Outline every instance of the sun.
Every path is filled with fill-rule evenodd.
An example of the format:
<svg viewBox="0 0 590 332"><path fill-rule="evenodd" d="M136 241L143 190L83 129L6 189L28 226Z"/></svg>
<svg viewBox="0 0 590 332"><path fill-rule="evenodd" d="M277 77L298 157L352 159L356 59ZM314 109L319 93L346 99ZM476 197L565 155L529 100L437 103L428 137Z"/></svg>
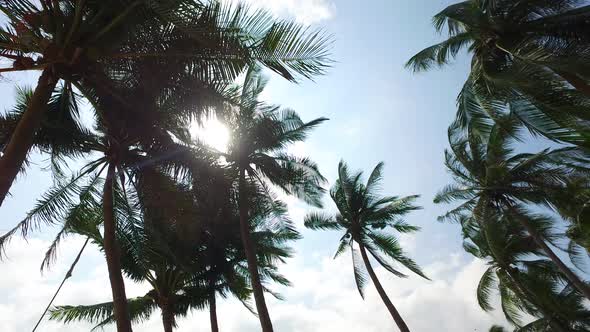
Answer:
<svg viewBox="0 0 590 332"><path fill-rule="evenodd" d="M191 127L191 135L195 138L208 145L213 148L222 152L227 152L227 148L230 140L230 135L229 131L226 126L215 117L207 117L200 125L195 122Z"/></svg>

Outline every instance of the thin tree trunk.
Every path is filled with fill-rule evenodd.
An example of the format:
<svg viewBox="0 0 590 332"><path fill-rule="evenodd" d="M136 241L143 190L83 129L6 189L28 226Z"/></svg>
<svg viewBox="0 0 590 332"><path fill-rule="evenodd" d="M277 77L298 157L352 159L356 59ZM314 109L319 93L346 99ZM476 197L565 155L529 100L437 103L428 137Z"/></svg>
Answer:
<svg viewBox="0 0 590 332"><path fill-rule="evenodd" d="M113 183L115 179L115 164L110 164L108 168L107 175L104 187L103 200L104 228L104 248L107 264L113 299L113 303L114 315L118 332L130 332L132 331L123 277L121 272L120 251L116 238L116 228L113 203Z"/></svg>
<svg viewBox="0 0 590 332"><path fill-rule="evenodd" d="M556 70L554 68L554 71L577 90L587 96L590 96L590 86L585 80L581 78L577 75L576 74L564 71Z"/></svg>
<svg viewBox="0 0 590 332"><path fill-rule="evenodd" d="M218 323L216 309L216 297L215 286L213 280L210 280L209 287L210 287L209 300L210 321L211 325L211 331L214 332L219 332Z"/></svg>
<svg viewBox="0 0 590 332"><path fill-rule="evenodd" d="M250 233L248 215L248 203L246 195L245 170L241 167L239 182L239 202L240 224L240 231L245 253L247 258L248 268L251 277L253 292L259 318L263 332L272 332L273 330L271 319L265 302L264 294L258 271L257 261L255 249L250 237Z"/></svg>
<svg viewBox="0 0 590 332"><path fill-rule="evenodd" d="M73 271L79 260L82 254L90 239L91 238L87 237L82 247L70 267L61 283L55 293L46 307L32 331L33 332L35 332L47 312L51 306L53 302L59 293L61 289L68 278L69 279L72 275Z"/></svg>
<svg viewBox="0 0 590 332"><path fill-rule="evenodd" d="M387 295L381 284L378 279L370 263L368 256L364 247L362 244L359 244L360 249L363 260L368 272L375 287L382 300L389 311L395 322L399 328L403 332L408 332L410 331L407 325Z"/></svg>
<svg viewBox="0 0 590 332"><path fill-rule="evenodd" d="M547 244L542 237L526 218L518 218L523 226L531 236L535 242L556 265L557 267L566 277L574 286L577 289L584 294L587 299L590 299L590 290L586 284L567 266L563 262L553 251Z"/></svg>
<svg viewBox="0 0 590 332"><path fill-rule="evenodd" d="M169 304L166 304L161 307L162 313L162 320L164 328L164 332L173 332L174 324L174 317L171 311L170 312Z"/></svg>
<svg viewBox="0 0 590 332"><path fill-rule="evenodd" d="M32 146L36 132L40 126L48 103L57 83L58 79L51 71L50 69L43 70L29 104L18 123L13 133L0 158L0 206L1 206L23 164L28 152Z"/></svg>

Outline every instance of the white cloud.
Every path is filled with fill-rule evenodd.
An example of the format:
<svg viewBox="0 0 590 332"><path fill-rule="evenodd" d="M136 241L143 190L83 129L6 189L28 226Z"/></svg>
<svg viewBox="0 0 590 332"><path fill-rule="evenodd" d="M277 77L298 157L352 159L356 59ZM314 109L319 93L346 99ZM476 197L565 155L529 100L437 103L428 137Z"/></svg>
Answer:
<svg viewBox="0 0 590 332"><path fill-rule="evenodd" d="M304 24L312 24L331 19L335 14L336 7L332 1L328 0L245 0L241 1L235 0L227 0L225 1L241 2L252 6L256 8L262 8L267 9L277 16L292 17L297 21Z"/></svg>
<svg viewBox="0 0 590 332"><path fill-rule="evenodd" d="M354 285L350 256L344 255L335 260L326 256L310 255L308 262L301 255L294 258L281 269L293 283L293 287L279 290L288 299L283 302L268 298L271 315L277 330L282 332L345 331L381 331L390 330L393 323L372 285L367 285L365 301L361 299ZM441 331L486 331L492 324L504 322L500 315L484 313L475 302L475 287L486 265L480 260L466 260L462 254L452 254L442 261L425 266L425 271L434 281L428 281L413 277L406 279L394 278L379 268L375 269L392 300L414 332ZM80 246L81 240L71 240L64 243L58 263L48 274L41 276L38 268L48 241L33 239L26 243L18 239L12 243L8 255L13 259L0 265L4 273L0 274L0 325L3 331L10 332L30 330L60 281L70 262ZM110 292L106 269L100 253L91 247L83 258L72 279L68 280L55 304L86 304L109 300ZM259 330L257 319L235 300L220 300L219 313L221 330L230 332ZM207 312L196 312L179 321L179 331L209 331L209 320ZM89 324L75 324L65 325L44 321L38 331L75 331L88 330ZM136 331L154 332L162 330L159 315L155 314L149 321L136 327ZM145 293L145 287L127 282L128 296L136 296ZM115 331L111 326L104 331Z"/></svg>

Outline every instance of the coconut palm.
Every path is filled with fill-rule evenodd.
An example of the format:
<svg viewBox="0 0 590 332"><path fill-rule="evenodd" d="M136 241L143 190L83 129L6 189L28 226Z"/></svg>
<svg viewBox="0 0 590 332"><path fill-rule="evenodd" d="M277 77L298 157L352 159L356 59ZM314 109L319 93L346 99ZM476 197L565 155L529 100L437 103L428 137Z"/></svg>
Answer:
<svg viewBox="0 0 590 332"><path fill-rule="evenodd" d="M411 211L421 209L412 203L418 196L397 197L393 196L379 197L379 188L382 177L383 163L379 163L370 174L366 184L362 183L362 172L351 174L346 164L341 160L338 167L339 177L330 192L331 197L338 209L338 214L331 216L320 213L308 214L305 219L305 226L314 230L337 230L346 232L341 238L335 257L349 249L352 253L355 281L360 294L364 298L363 288L366 282L366 270L381 298L401 331L409 331L409 328L385 292L372 267L367 252L382 266L391 273L399 277L407 277L392 265L391 261L398 262L414 273L424 278L428 279L414 261L406 256L395 235L391 234L392 230L402 233L411 233L420 229L400 219ZM360 263L354 243L358 246L364 264L364 268Z"/></svg>
<svg viewBox="0 0 590 332"><path fill-rule="evenodd" d="M162 242L161 238L144 227L137 224L137 220L131 220L125 221L125 226L120 228L117 235L121 244L121 265L127 276L135 282L146 282L153 288L143 296L127 300L130 320L135 323L148 318L157 307L161 310L163 326L166 332L171 332L176 325L176 316L181 315L186 315L189 310L195 308L200 309L205 307L206 303L207 290L194 281L195 277L174 264L174 258L167 249L167 244ZM114 301L88 306L62 306L50 309L50 319L59 320L66 322L77 320L87 320L91 322L98 323L97 328L116 321ZM99 231L100 222L92 225L93 241L104 251L104 240ZM75 224L66 222L65 226L73 228L75 232L86 235L88 225L82 228ZM117 192L120 197L124 196L120 187ZM138 209L137 203L131 203L133 209ZM100 212L100 203L93 206ZM91 208L86 205L82 208Z"/></svg>
<svg viewBox="0 0 590 332"><path fill-rule="evenodd" d="M147 163L154 163L153 159L162 159L162 155L171 156L169 149L172 136L181 137L186 136L187 121L210 104L211 95L207 95L206 91L214 91L213 99L221 98L214 89L199 82L192 71L182 76L178 75L149 84L147 92L141 78L148 72L146 66L151 65L149 60L143 62L135 61L131 67L127 68L127 72L133 74L133 79L126 76L117 80L111 80L106 84L97 89L83 85L77 85L93 105L98 119L97 127L98 137L87 138L83 142L67 135L80 135L76 130L81 128L72 118L70 122L59 123L60 127L47 134L41 132L35 138L35 144L42 148L47 146L47 139L52 140L51 152L68 144L73 145L82 151L104 154L105 157L94 160L71 182L64 187L69 188L90 175L96 170L107 170L103 193L105 230L105 250L113 292L115 312L117 318L118 329L130 330L130 324L126 318L124 286L117 255L117 245L115 236L116 226L113 214L112 193L116 173L123 183L127 173L126 167L134 168ZM46 215L35 221L36 214L34 210L31 218L26 218L2 238L2 243L21 228L26 235L31 222L54 222ZM198 101L187 101L186 93L180 93L178 83L182 84L182 90L194 91L187 88L190 83L200 92ZM66 202L43 200L38 207L42 210L49 207L54 208ZM5 136L9 137L9 131L15 127L11 125L22 112L6 118L7 123ZM128 103L122 104L117 96L128 95L127 101L142 110L143 114L139 116L137 109L127 107ZM55 190L66 196L73 193L58 186ZM67 105L66 101L72 101L75 106L75 100L71 98L67 100L59 99L59 106ZM75 129L67 132L60 130L65 124ZM68 156L81 151L71 150ZM57 119L63 122L62 118L58 114ZM78 109L74 106L66 109ZM88 132L80 132L88 136ZM67 142L69 137L73 142ZM192 107L190 112L185 111Z"/></svg>
<svg viewBox="0 0 590 332"><path fill-rule="evenodd" d="M408 61L407 66L417 71L426 70L435 65L445 65L463 49L467 49L472 54L471 73L458 98L458 121L465 127L468 122L480 125L496 118L496 113L506 108L517 114L528 128L556 139L580 141L579 135L588 136L588 126L581 122L588 120L587 109L590 90L587 82L589 39L586 33L590 8L584 1L543 1L525 2L469 0L451 5L433 17L433 22L439 33L447 25L449 38L418 53Z"/></svg>
<svg viewBox="0 0 590 332"><path fill-rule="evenodd" d="M118 235L122 248L122 267L128 277L137 282L148 282L153 288L145 296L128 300L132 322L140 321L148 318L156 307L161 309L165 331L171 331L176 325L176 317L186 315L190 309L202 309L208 306L212 317L212 330L217 331L215 292L224 297L231 293L246 305L251 293L247 265L239 234L239 216L235 207L231 218L216 219L214 223L201 221L203 237L190 239L177 237L175 232L169 232L185 221L177 219L173 213L154 214L152 210L163 206L151 206L151 201L141 202L141 193L133 206L142 210L142 218L157 218L164 214L172 218L164 225L158 220L143 220L140 227L136 220L126 221ZM253 204L259 208L253 210L252 221L252 237L259 250L259 266L262 279L288 285L288 280L276 272L275 260L282 260L291 254L285 242L298 238L298 234L290 228L288 218L279 224L275 223L277 214L285 215L286 209L274 201L272 204ZM60 306L51 310L51 318L64 321L87 320L102 326L114 322L113 302L87 306ZM153 169L140 175L160 178L143 184L140 176L138 186L142 190L153 189L156 185L160 194L177 197L189 195L191 191L177 185L171 185L171 178ZM200 211L202 207L192 210L201 212L185 217L197 223L208 215L228 215L222 210ZM80 227L80 234L87 235L86 227ZM180 205L185 215L192 213ZM92 234L99 234L97 223ZM99 239L94 241L102 248L103 243ZM72 230L72 221L65 224ZM99 211L101 204L95 204ZM124 195L119 188L119 196ZM177 190L185 192L173 193ZM272 217L272 222L267 218Z"/></svg>
<svg viewBox="0 0 590 332"><path fill-rule="evenodd" d="M204 230L200 238L202 249L197 257L197 265L206 277L205 283L209 290L209 308L212 331L219 331L216 308L216 300L217 294L223 297L231 294L239 299L251 310L246 302L252 294L251 288L252 283L240 231L240 217L238 205L238 194L234 179L233 170L216 161L212 161L212 167L189 168L192 184L191 188L197 208L196 217ZM249 188L249 198L250 216L249 225L251 238L256 247L257 263L263 290L280 299L280 297L268 287L266 280L282 285L289 285L288 280L277 272L277 263L284 263L286 258L291 256L291 250L288 246L288 242L299 238L299 234L294 228L283 203L277 200L270 200L264 188ZM235 283L239 285L246 285L248 289L247 293L233 291ZM236 289L244 289L240 286Z"/></svg>
<svg viewBox="0 0 590 332"><path fill-rule="evenodd" d="M43 112L54 88L60 78L79 85L84 85L104 95L110 94L109 80L119 78L129 79L126 69L134 66L134 62L148 60L154 63L149 72L172 78L189 70L203 82L210 83L223 81L230 82L249 64L259 63L294 81L300 76L308 78L323 73L329 63L327 52L330 38L320 31L313 31L288 21L277 21L264 11L250 11L242 6L222 6L214 0L206 4L191 0L143 1L126 2L114 1L77 1L69 0L33 2L26 0L2 1L0 9L9 22L8 27L0 30L0 57L14 61L12 67L0 69L0 73L37 69L43 71L29 105L11 135L0 160L0 204L4 199L30 148L35 134L43 118ZM186 85L187 90L192 90L192 85ZM113 97L124 104L124 99Z"/></svg>
<svg viewBox="0 0 590 332"><path fill-rule="evenodd" d="M549 260L519 223L515 223L505 217L496 215L493 211L485 211L485 220L476 221L472 216L466 215L461 219L465 249L474 256L488 262L488 268L482 276L477 289L478 302L485 311L493 310L490 299L494 289L499 290L502 309L508 321L526 331L522 322L523 314L536 317L537 324L549 325L552 331L567 331L587 329L589 314L583 303L585 298L575 289L568 286L564 288L568 283L566 278L559 272L554 264ZM542 215L535 215L532 221L538 231L546 238L556 238L551 229L552 219Z"/></svg>
<svg viewBox="0 0 590 332"><path fill-rule="evenodd" d="M250 309L247 302L251 295L252 279L249 272L248 265L240 234L240 221L238 209L234 208L231 219L225 221L209 223L207 227L207 236L202 254L201 264L206 266L209 295L208 301L210 313L212 331L215 332L219 330L216 309L216 293L225 298L229 293L241 300ZM256 249L256 258L263 290L282 300L280 295L272 291L269 287L269 281L285 286L290 285L289 281L277 271L277 263L284 263L286 258L290 257L292 252L287 242L301 238L293 228L285 214L287 209L279 202L269 202L261 204L257 198L253 203L255 207L250 214L250 235ZM243 285L247 285L247 292L243 291ZM279 223L276 217L282 215L281 219Z"/></svg>
<svg viewBox="0 0 590 332"><path fill-rule="evenodd" d="M525 48L534 45L547 51L555 51L568 42L578 45L587 45L589 39L585 31L588 26L587 18L590 14L590 7L584 6L585 2L580 0L552 1L539 1L523 3L515 3L504 0L497 1L467 0L449 6L434 16L433 23L437 31L442 32L446 25L450 39L427 48L417 54L409 60L407 65L417 71L430 69L433 65L444 66L463 49L468 49L474 56L473 61L483 64L500 64L513 59L523 59L519 54ZM578 63L573 59L562 58L558 59L551 58L545 60L554 60L558 63L543 63L548 67L561 73L566 70L566 80L571 74L570 70L579 75L580 66L588 66L582 62L586 59L582 57Z"/></svg>
<svg viewBox="0 0 590 332"><path fill-rule="evenodd" d="M548 244L552 239L546 238L535 227L532 216L528 208L531 203L552 208L555 201L562 201L568 179L579 170L570 166L568 159L575 150L568 148L553 150L546 149L538 153L514 153L511 146L518 134L515 118L507 117L502 119L503 123L493 126L491 134L486 141L476 135L465 136L455 127L449 128L450 151L445 151L445 163L457 183L449 185L437 194L434 203L448 203L460 200L461 204L440 218L453 220L469 214L485 223L483 216L485 211L492 210L514 222L521 224L542 251L586 298L590 298L590 291L587 285L558 257Z"/></svg>
<svg viewBox="0 0 590 332"><path fill-rule="evenodd" d="M116 48L125 30L125 24L135 25L139 16L130 16L131 10L138 5L113 1L107 3L67 1L43 1L36 3L25 0L5 1L0 5L0 9L10 23L0 31L2 38L2 58L14 61L10 68L2 68L1 72L31 70L43 70L26 110L11 135L11 139L5 145L0 163L0 203L2 202L14 178L20 169L33 140L35 134L44 116L44 111L54 89L60 78L76 76L87 69L89 60L94 57L88 53L100 54Z"/></svg>
<svg viewBox="0 0 590 332"><path fill-rule="evenodd" d="M158 138L162 138L161 132L165 130L156 131L152 126L146 127L144 131L132 130L133 127L125 126L131 130L126 131L119 126L133 123L129 120L119 116L117 126L121 130L114 130L99 123L92 136L85 132L84 141L79 141L80 145L74 152L92 152L86 156L93 156L94 160L90 161L72 179L60 181L44 196L26 218L10 231L0 238L0 245L3 247L13 235L20 231L24 237L33 229L39 228L40 224L55 224L70 210L76 201L76 197L91 189L90 184L95 189L95 184L100 182L101 175L105 176L102 194L103 217L104 227L104 246L113 294L114 312L119 330L130 330L131 326L128 317L124 284L121 272L118 244L115 236L118 226L118 209L113 189L118 185L124 188L126 178L130 178L128 170L150 161L153 157L146 154L150 151L151 146L141 145L140 142L157 142ZM35 139L39 141L38 145L43 146L49 137L51 151L67 140L56 140L49 136L38 135ZM98 98L93 101L94 106L108 108L110 99L102 99ZM175 122L165 121L159 124L163 126L173 126ZM76 130L66 133L55 130L60 135L77 134ZM175 128L168 127L172 133ZM75 103L76 99L67 99ZM98 111L99 115L106 113ZM76 108L72 106L65 109ZM81 127L71 126L76 129Z"/></svg>
<svg viewBox="0 0 590 332"><path fill-rule="evenodd" d="M270 184L288 194L294 195L313 205L319 206L323 190L321 186L324 180L315 164L311 160L290 155L285 151L289 145L304 140L312 129L327 119L321 118L305 123L293 110L282 110L277 106L266 105L257 99L267 83L258 69L254 68L247 73L238 102L238 110L227 115L226 120L231 132L231 140L227 153L221 153L236 176L238 188L241 236L248 263L257 310L263 331L272 331L272 325L264 297L263 288L260 282L256 256L257 250L250 233L251 212L248 203L252 196L259 193L251 190L261 186L268 196L273 196Z"/></svg>

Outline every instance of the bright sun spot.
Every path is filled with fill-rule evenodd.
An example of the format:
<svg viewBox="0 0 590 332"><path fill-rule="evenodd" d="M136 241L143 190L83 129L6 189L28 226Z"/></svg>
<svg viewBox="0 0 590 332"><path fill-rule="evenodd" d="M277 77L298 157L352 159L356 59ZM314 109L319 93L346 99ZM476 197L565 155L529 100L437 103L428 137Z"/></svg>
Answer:
<svg viewBox="0 0 590 332"><path fill-rule="evenodd" d="M229 142L230 138L230 134L226 126L222 123L215 117L211 117L204 120L201 125L194 123L191 127L191 133L194 138L198 139L211 147L223 152L226 152Z"/></svg>

